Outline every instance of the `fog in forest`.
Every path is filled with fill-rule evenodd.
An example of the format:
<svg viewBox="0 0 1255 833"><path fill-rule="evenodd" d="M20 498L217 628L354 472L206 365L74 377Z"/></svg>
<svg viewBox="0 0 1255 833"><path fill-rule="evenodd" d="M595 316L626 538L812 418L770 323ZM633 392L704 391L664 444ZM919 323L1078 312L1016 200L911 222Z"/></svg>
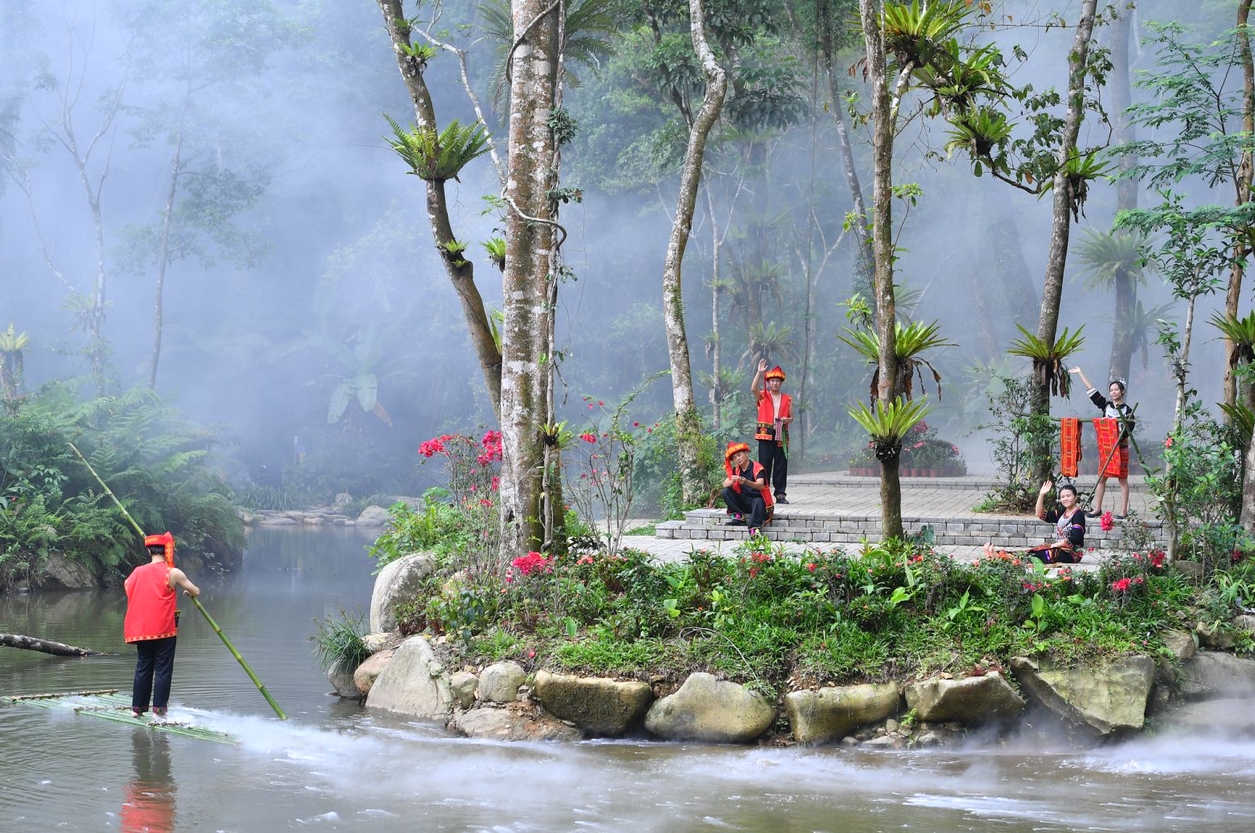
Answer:
<svg viewBox="0 0 1255 833"><path fill-rule="evenodd" d="M477 433L495 423L457 298L433 246L422 183L389 146L386 114L408 127L415 117L374 0L185 1L7 0L0 7L0 327L26 333L24 389L70 378L91 395L85 331L72 299L88 297L97 274L97 230L86 188L98 195L105 289L104 335L112 391L148 385L154 344L157 258L177 138L181 162L176 255L165 265L162 341L154 388L192 420L217 428L220 466L233 485L279 481L297 464L318 466L353 490L422 490L439 476L414 453L418 443L445 432ZM724 236L719 258L721 362L744 400L758 357L748 355L746 303L760 304L764 327L790 329L769 359L789 373L785 388L798 397L806 368L799 470L838 470L866 440L846 411L867 396L872 367L836 338L849 323L843 302L861 288L854 233L842 229L851 206L825 83L793 38L797 26L790 16L769 47L798 57L796 98L805 105L794 125L749 139L726 126L710 143L706 173L715 216L702 195L684 263L685 314L700 404L708 408L712 311L712 235ZM576 431L626 396L668 365L661 311L663 262L676 202L677 168L654 165L644 150L670 138L659 157L678 158L684 151L674 106L608 55L572 66L580 81L563 92L580 131L562 157L562 182L583 196L562 206L568 275L559 289L557 410ZM1050 231L1050 201L974 174L966 157L945 158L945 123L920 116L898 137L896 182L920 185L914 205L896 202L901 310L913 320L936 321L954 346L927 353L943 387L930 423L960 447L972 472L993 471L987 435L974 428L989 419L988 377L972 373L977 365L1007 375L1027 375L1028 361L1006 355L1018 324L1035 332ZM1059 329L1084 327L1085 345L1075 362L1105 391L1112 330L1112 291L1087 287L1077 249L1088 231L1109 231L1115 208L1115 186L1095 184L1074 229ZM1028 53L1013 80L1063 89L1078 2L1004 3L1007 26L971 35ZM454 221L488 308L501 308L501 277L481 246L505 225L489 200L502 191L488 156L482 156L448 186ZM1153 330L1134 357L1128 384L1145 449L1152 451L1171 421L1175 383ZM489 109L501 50L467 2L445 5L439 31L468 52L471 81ZM1207 42L1231 20L1234 3L1139 2L1131 59L1134 72L1154 66L1140 40L1146 21L1197 13L1195 41ZM1209 405L1221 398L1224 351L1207 319L1223 304L1223 290L1199 300L1189 382ZM475 120L452 55L443 51L430 61L428 79L440 123ZM671 411L670 382L661 377L634 399L628 420L650 425ZM380 408L365 411L355 399L329 419L336 386L373 372ZM1137 297L1179 324L1185 310L1153 272ZM869 129L850 125L864 198L872 198ZM1176 187L1192 203L1232 204L1232 195L1195 180ZM1078 385L1070 400L1052 399L1053 415L1097 416ZM840 52L846 92L864 93L856 48ZM1088 116L1081 146L1108 143L1111 128ZM486 111L499 156L506 157L500 108ZM724 415L747 430L751 419L744 401ZM928 369L915 395L938 396ZM1142 188L1139 206L1152 207L1158 199Z"/></svg>

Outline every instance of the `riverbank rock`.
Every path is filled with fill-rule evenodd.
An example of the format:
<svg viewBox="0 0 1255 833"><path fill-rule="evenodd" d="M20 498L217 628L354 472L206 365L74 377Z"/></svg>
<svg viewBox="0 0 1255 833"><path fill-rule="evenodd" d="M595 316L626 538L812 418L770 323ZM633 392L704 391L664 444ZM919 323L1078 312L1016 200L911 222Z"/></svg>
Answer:
<svg viewBox="0 0 1255 833"><path fill-rule="evenodd" d="M343 699L349 699L360 700L364 693L356 686L356 669L344 669L337 663L327 670L327 677L333 688L334 693Z"/></svg>
<svg viewBox="0 0 1255 833"><path fill-rule="evenodd" d="M784 697L784 705L794 739L801 743L823 743L842 739L861 727L880 722L897 712L901 699L897 685L892 683L882 683L820 688L822 689L791 692Z"/></svg>
<svg viewBox="0 0 1255 833"><path fill-rule="evenodd" d="M1026 708L1026 702L999 672L959 679L933 679L908 685L905 694L908 709L914 710L919 720L930 722L958 722L969 728L993 722L1004 722L1017 716Z"/></svg>
<svg viewBox="0 0 1255 833"><path fill-rule="evenodd" d="M723 743L745 743L755 740L772 725L776 716L775 708L760 695L732 682L722 681L705 672L691 674L678 691L655 702L646 714L645 725L647 730L658 737L670 740L693 740Z"/></svg>
<svg viewBox="0 0 1255 833"><path fill-rule="evenodd" d="M436 564L435 556L427 553L416 553L401 557L389 563L381 570L374 583L370 605L369 628L372 632L393 631L397 626L396 608L399 603L413 600L420 594L424 580L432 573Z"/></svg>
<svg viewBox="0 0 1255 833"><path fill-rule="evenodd" d="M574 741L582 739L578 729L563 722L534 704L523 702L515 702L502 707L483 707L455 714L446 728L463 736L504 741Z"/></svg>
<svg viewBox="0 0 1255 833"><path fill-rule="evenodd" d="M644 681L619 681L602 678L585 678L540 671L535 677L532 694L554 716L574 723L587 735L597 737L618 737L627 733L641 721L653 700L652 688Z"/></svg>
<svg viewBox="0 0 1255 833"><path fill-rule="evenodd" d="M472 708L475 703L479 681L476 675L467 671L461 671L452 675L450 682L451 689L454 697L461 708L466 709Z"/></svg>
<svg viewBox="0 0 1255 833"><path fill-rule="evenodd" d="M518 663L507 661L495 663L483 669L479 677L478 690L480 700L487 703L504 704L513 702L518 697L519 689L528 677L525 671Z"/></svg>
<svg viewBox="0 0 1255 833"><path fill-rule="evenodd" d="M44 561L42 574L39 579L41 589L50 590L82 590L96 587L98 583L96 576L92 569L80 562L72 560L60 555L54 554L48 556Z"/></svg>
<svg viewBox="0 0 1255 833"><path fill-rule="evenodd" d="M444 667L425 638L421 636L411 636L400 646L369 689L368 707L430 719L446 720L452 710L454 699Z"/></svg>
<svg viewBox="0 0 1255 833"><path fill-rule="evenodd" d="M388 520L388 510L382 507L372 505L363 509L356 519L355 523L359 526L383 526Z"/></svg>
<svg viewBox="0 0 1255 833"><path fill-rule="evenodd" d="M354 684L360 696L368 695L375 682L386 666L390 663L395 652L395 648L388 648L374 653L358 666L353 675Z"/></svg>
<svg viewBox="0 0 1255 833"><path fill-rule="evenodd" d="M1178 692L1185 700L1220 699L1238 696L1246 696L1255 691L1255 660L1241 658L1229 653L1206 651L1199 651L1181 665L1178 677Z"/></svg>
<svg viewBox="0 0 1255 833"><path fill-rule="evenodd" d="M1012 658L1011 665L1017 680L1028 695L1067 722L1089 727L1103 737L1142 729L1156 670L1153 661L1143 654L1119 658L1095 668L1057 668L1047 661L1022 657Z"/></svg>

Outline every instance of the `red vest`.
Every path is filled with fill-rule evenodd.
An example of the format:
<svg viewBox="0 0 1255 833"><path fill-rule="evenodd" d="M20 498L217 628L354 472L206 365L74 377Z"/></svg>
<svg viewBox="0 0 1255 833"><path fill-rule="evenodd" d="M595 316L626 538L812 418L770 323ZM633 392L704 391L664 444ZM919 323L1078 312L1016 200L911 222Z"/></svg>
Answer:
<svg viewBox="0 0 1255 833"><path fill-rule="evenodd" d="M177 603L176 593L169 585L170 567L161 562L154 562L136 568L125 581L128 604L124 622L124 638L127 643L172 637L177 634L175 614Z"/></svg>
<svg viewBox="0 0 1255 833"><path fill-rule="evenodd" d="M780 410L778 414L774 412L774 403L770 392L765 388L756 393L758 410L755 440L776 440L777 444L787 445L788 433L786 424L778 437L774 431L774 424L776 419L781 419L791 416L791 397L786 393L781 393Z"/></svg>

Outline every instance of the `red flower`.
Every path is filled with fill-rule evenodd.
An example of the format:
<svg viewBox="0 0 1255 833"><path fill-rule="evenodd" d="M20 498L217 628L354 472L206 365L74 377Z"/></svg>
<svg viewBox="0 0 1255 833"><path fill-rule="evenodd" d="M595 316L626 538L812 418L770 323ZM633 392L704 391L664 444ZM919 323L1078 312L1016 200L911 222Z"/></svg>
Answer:
<svg viewBox="0 0 1255 833"><path fill-rule="evenodd" d="M585 432L580 435L580 439L586 442L591 444L596 442L596 435L590 432Z"/></svg>
<svg viewBox="0 0 1255 833"><path fill-rule="evenodd" d="M1117 593L1124 592L1128 590L1133 582L1127 577L1114 581L1112 585L1112 590Z"/></svg>
<svg viewBox="0 0 1255 833"><path fill-rule="evenodd" d="M1103 531L1110 531L1114 525L1114 521L1112 513L1108 511L1101 516L1100 522L1100 526Z"/></svg>
<svg viewBox="0 0 1255 833"><path fill-rule="evenodd" d="M524 576L528 576L534 572L552 572L552 560L538 552L532 551L523 556L517 557L510 564Z"/></svg>
<svg viewBox="0 0 1255 833"><path fill-rule="evenodd" d="M1173 438L1170 436L1165 439L1164 446L1166 448L1171 448L1173 445Z"/></svg>

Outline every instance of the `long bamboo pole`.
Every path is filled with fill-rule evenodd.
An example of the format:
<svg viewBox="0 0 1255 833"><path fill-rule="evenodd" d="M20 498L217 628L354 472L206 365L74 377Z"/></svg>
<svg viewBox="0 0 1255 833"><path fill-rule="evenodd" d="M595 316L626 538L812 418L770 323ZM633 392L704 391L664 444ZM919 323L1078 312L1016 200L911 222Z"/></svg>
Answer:
<svg viewBox="0 0 1255 833"><path fill-rule="evenodd" d="M188 595L192 601L265 698L280 719L287 719L285 714L250 667L197 597ZM142 538L146 535L142 529L76 446L71 442L69 446L105 491L113 500L128 521Z"/></svg>

